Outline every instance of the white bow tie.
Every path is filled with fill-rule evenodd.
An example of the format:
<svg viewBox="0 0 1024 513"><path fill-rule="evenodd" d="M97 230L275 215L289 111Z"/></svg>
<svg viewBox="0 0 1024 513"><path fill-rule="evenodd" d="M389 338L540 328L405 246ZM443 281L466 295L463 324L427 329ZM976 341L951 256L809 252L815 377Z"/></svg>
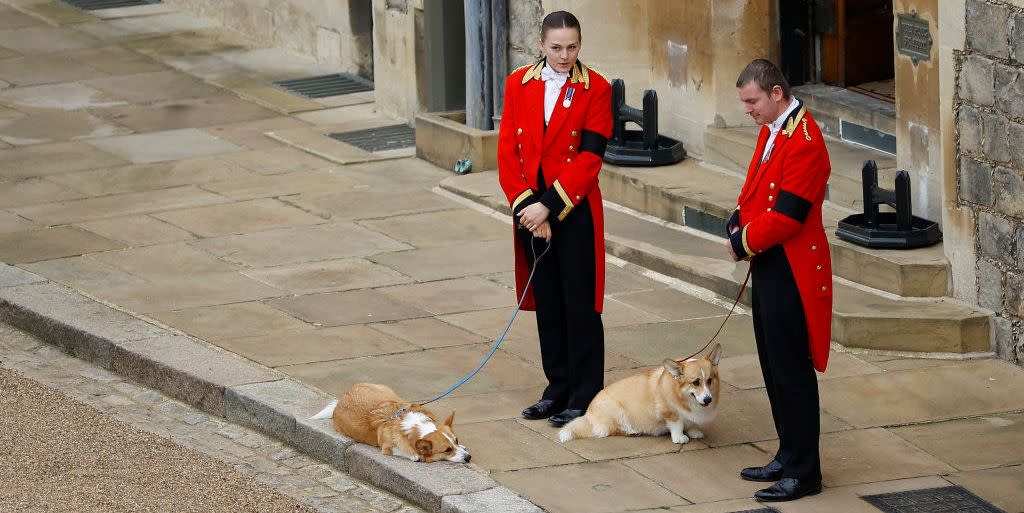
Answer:
<svg viewBox="0 0 1024 513"><path fill-rule="evenodd" d="M567 72L561 73L556 71L546 64L542 69L541 76L542 80L546 82L549 81L553 81L564 82L568 77L569 73Z"/></svg>

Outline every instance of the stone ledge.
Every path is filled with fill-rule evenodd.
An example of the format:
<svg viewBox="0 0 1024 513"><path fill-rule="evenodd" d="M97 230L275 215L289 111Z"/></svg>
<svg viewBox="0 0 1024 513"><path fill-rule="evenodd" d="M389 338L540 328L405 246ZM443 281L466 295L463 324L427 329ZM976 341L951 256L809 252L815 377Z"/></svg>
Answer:
<svg viewBox="0 0 1024 513"><path fill-rule="evenodd" d="M497 168L497 130L481 130L464 125L465 113L461 111L453 112L420 114L416 116L416 156L449 171L453 170L456 162L461 159L471 159L474 171L492 170Z"/></svg>
<svg viewBox="0 0 1024 513"><path fill-rule="evenodd" d="M345 470L355 477L362 479L422 506L427 510L437 513L442 512L442 500L448 496L471 494L498 487L495 481L481 472L467 465L447 462L439 462L427 464L412 461L399 457L383 455L379 448L361 444L354 444L345 451ZM495 506L483 511L505 511Z"/></svg>
<svg viewBox="0 0 1024 513"><path fill-rule="evenodd" d="M487 490L461 495L447 496L442 499L441 513L491 513L495 512L508 513L542 513L543 510L531 502L521 497L506 487L497 487Z"/></svg>

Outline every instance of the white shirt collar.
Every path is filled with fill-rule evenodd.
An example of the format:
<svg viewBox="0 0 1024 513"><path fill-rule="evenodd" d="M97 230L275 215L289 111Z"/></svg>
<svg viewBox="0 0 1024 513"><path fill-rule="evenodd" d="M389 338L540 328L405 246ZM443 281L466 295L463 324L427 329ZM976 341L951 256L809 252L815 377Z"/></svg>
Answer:
<svg viewBox="0 0 1024 513"><path fill-rule="evenodd" d="M781 129L785 121L793 111L799 107L799 102L796 97L792 97L789 105L783 113L775 120L769 124L769 128L772 134L778 133Z"/></svg>

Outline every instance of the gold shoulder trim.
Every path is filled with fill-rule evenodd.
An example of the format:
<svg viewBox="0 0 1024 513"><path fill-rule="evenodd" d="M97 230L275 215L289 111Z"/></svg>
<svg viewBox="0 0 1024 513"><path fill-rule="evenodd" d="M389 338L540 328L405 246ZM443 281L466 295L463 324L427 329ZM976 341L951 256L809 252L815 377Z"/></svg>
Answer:
<svg viewBox="0 0 1024 513"><path fill-rule="evenodd" d="M753 256L757 254L752 250L747 241L747 227L750 225L745 225L742 230L741 237L742 246L749 256Z"/></svg>
<svg viewBox="0 0 1024 513"><path fill-rule="evenodd" d="M787 120L786 126L783 132L786 136L792 137L798 124L802 121L804 116L806 113L806 107L802 106L795 115Z"/></svg>
<svg viewBox="0 0 1024 513"><path fill-rule="evenodd" d="M570 81L574 84L582 82L584 85L584 90L588 90L590 86L590 69L584 64L578 60L577 61L570 76Z"/></svg>
<svg viewBox="0 0 1024 513"><path fill-rule="evenodd" d="M530 80L535 79L540 79L542 70L544 65L544 60L542 59L531 65L523 66L526 67L531 67L524 75L522 79L522 85L527 84Z"/></svg>

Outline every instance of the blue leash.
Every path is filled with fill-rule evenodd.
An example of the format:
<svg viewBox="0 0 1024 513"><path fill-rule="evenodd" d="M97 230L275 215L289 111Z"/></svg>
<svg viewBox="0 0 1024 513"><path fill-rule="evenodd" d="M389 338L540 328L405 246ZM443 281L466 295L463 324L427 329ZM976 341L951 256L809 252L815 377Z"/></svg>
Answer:
<svg viewBox="0 0 1024 513"><path fill-rule="evenodd" d="M551 247L551 243L547 242L547 246L538 257L535 247L531 241L530 245L534 258L533 268L531 272L524 288L523 293L509 321L504 330L491 349L489 353L483 360L476 369L464 377L446 391L438 396L426 402L419 403L420 407L443 398L461 386L480 371L494 354L504 339L512 324L518 314L527 294L539 261L547 254Z"/></svg>

